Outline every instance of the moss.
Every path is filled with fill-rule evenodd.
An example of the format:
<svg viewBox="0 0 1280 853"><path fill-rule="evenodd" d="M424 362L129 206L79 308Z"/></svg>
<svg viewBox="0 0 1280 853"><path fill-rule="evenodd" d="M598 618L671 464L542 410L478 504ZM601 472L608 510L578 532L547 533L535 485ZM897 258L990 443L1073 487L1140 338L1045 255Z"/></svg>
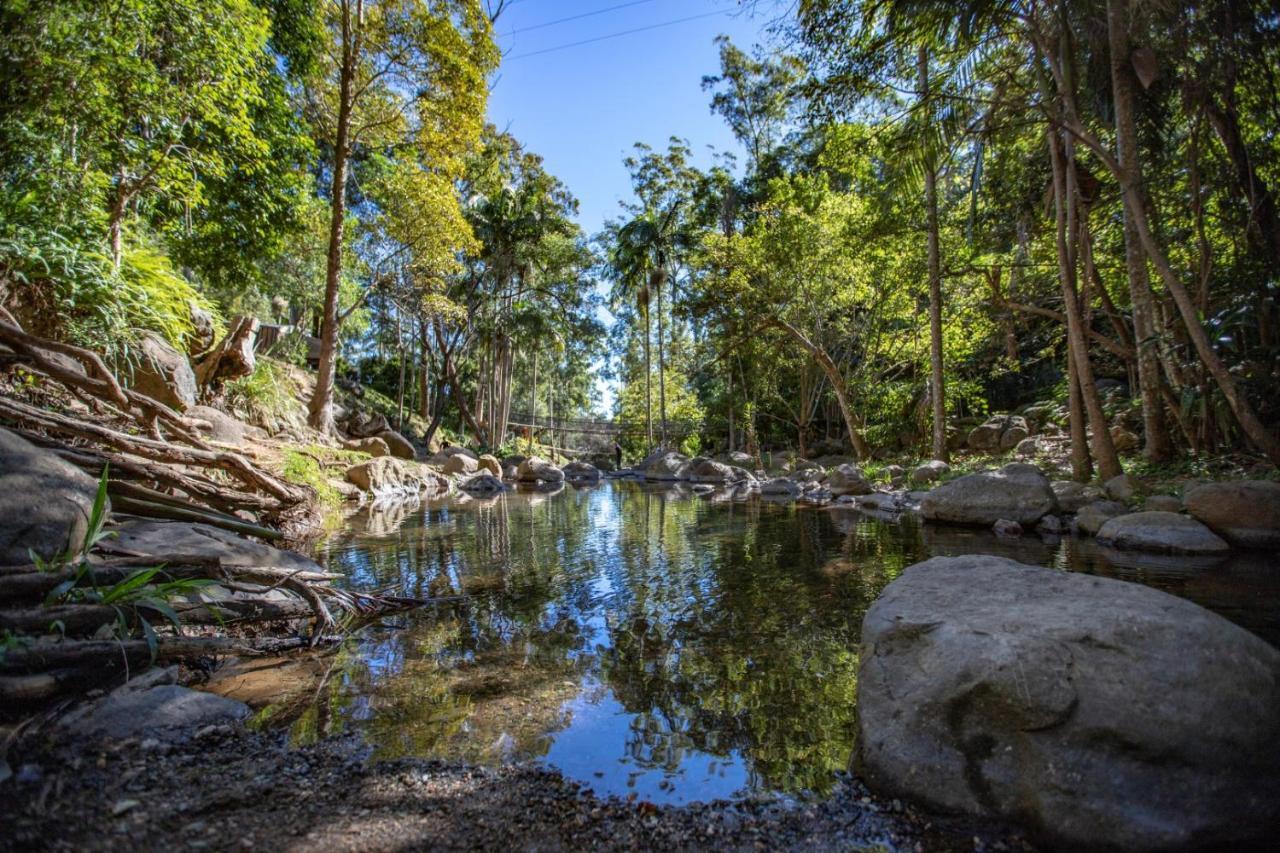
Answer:
<svg viewBox="0 0 1280 853"><path fill-rule="evenodd" d="M286 449L283 454L284 462L281 476L291 483L308 486L314 489L321 503L331 508L340 505L342 497L329 481L326 471L315 457L305 452L294 449Z"/></svg>

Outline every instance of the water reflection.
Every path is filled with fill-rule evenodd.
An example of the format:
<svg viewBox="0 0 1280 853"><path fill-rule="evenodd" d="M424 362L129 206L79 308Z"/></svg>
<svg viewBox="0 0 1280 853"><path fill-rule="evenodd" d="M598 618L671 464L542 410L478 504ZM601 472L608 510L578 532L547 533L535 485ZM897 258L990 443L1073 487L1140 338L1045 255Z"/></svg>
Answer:
<svg viewBox="0 0 1280 853"><path fill-rule="evenodd" d="M360 588L394 589L410 595L468 595L468 605L452 614L410 614L397 629L369 631L324 690L323 727L311 711L298 721L307 735L350 724L362 728L382 756L418 755L486 762L539 758L604 793L634 794L652 801L684 802L766 791L822 794L847 764L854 745L857 643L862 615L884 586L910 564L931 555L985 553L1153 584L1208 605L1275 642L1280 636L1280 571L1265 557L1253 557L1207 566L1123 555L1073 540L999 539L983 531L923 526L910 517L891 523L851 510L699 497L684 484L646 485L612 482L584 489L520 490L489 498L440 498L392 510L368 507L326 546L324 558Z"/></svg>

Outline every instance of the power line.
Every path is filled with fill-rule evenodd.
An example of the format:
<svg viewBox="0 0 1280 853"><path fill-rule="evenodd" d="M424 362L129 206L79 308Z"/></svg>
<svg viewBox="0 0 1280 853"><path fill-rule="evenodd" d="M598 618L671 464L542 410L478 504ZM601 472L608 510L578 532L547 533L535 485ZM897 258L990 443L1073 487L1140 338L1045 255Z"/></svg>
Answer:
<svg viewBox="0 0 1280 853"><path fill-rule="evenodd" d="M723 10L715 11L668 21L609 34L593 38L517 55L508 58L508 61L518 59L531 57L598 42L637 33L675 25L715 16L722 16L730 13Z"/></svg>
<svg viewBox="0 0 1280 853"><path fill-rule="evenodd" d="M618 10L654 2L656 0L632 0L632 2L623 3L594 11L582 13L523 28L516 29L504 34L506 36L537 30L561 24L599 15Z"/></svg>

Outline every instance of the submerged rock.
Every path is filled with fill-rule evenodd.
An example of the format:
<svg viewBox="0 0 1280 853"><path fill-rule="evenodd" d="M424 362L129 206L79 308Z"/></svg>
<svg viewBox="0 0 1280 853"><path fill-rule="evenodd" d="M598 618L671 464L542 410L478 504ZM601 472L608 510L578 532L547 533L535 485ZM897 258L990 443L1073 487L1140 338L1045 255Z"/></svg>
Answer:
<svg viewBox="0 0 1280 853"><path fill-rule="evenodd" d="M47 560L83 544L97 490L97 483L93 478L51 452L37 447L9 430L0 428L0 564L9 565L29 564L29 551Z"/></svg>
<svg viewBox="0 0 1280 853"><path fill-rule="evenodd" d="M1140 850L1205 849L1260 842L1280 818L1280 652L1238 626L1190 602L1138 584L1024 565L998 556L934 558L908 568L875 601L863 621L858 700L859 736L858 768L871 787L887 795L909 797L938 809L1016 820L1058 847Z"/></svg>
<svg viewBox="0 0 1280 853"><path fill-rule="evenodd" d="M1240 547L1280 549L1280 483L1269 481L1242 481L1205 484L1188 491L1185 500L1187 511L1231 543Z"/></svg>
<svg viewBox="0 0 1280 853"><path fill-rule="evenodd" d="M1048 480L1035 466L1013 462L996 471L970 474L948 482L931 491L921 502L921 510L926 520L988 526L1002 519L1033 526L1042 516L1057 510L1057 500Z"/></svg>
<svg viewBox="0 0 1280 853"><path fill-rule="evenodd" d="M538 482L551 484L562 483L565 478L564 472L552 463L537 456L533 456L525 459L518 465L516 477L519 481L527 483Z"/></svg>
<svg viewBox="0 0 1280 853"><path fill-rule="evenodd" d="M1117 548L1163 553L1197 555L1226 554L1231 547L1202 523L1191 517L1171 512L1145 511L1117 516L1106 521L1096 534L1099 541Z"/></svg>

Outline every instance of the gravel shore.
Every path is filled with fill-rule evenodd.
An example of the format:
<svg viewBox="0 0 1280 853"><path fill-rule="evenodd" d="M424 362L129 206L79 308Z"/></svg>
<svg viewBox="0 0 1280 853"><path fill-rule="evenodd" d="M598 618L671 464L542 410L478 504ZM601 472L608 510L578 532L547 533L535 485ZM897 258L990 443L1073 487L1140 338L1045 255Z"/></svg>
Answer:
<svg viewBox="0 0 1280 853"><path fill-rule="evenodd" d="M362 850L774 850L1030 850L1019 834L985 824L931 818L910 807L874 798L855 780L845 780L830 798L815 804L768 800L669 807L615 798L602 799L556 773L535 766L472 767L427 760L368 761L366 748L353 736L293 749L280 734L251 732L229 726L212 726L178 746L154 739L125 741L103 749L27 744L8 753L14 777L0 784L0 850Z"/></svg>

